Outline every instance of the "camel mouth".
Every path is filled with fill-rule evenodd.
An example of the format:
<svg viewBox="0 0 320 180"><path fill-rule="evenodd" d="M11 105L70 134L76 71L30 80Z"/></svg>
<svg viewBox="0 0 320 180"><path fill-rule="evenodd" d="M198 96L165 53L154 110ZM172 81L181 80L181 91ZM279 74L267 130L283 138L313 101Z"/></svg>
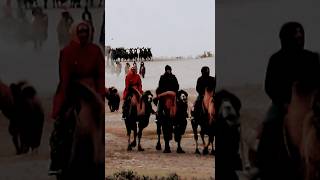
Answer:
<svg viewBox="0 0 320 180"><path fill-rule="evenodd" d="M179 98L181 102L186 103L188 102L188 98L186 94L182 93L180 96L180 98Z"/></svg>

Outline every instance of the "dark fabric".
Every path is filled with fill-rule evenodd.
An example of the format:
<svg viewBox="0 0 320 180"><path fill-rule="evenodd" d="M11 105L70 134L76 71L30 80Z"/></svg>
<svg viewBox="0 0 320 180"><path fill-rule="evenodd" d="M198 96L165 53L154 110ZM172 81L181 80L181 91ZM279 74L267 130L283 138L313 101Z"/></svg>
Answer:
<svg viewBox="0 0 320 180"><path fill-rule="evenodd" d="M215 90L216 85L216 81L214 77L210 76L202 76L198 78L197 82L196 89L199 95L204 95L205 89L208 88L214 90Z"/></svg>
<svg viewBox="0 0 320 180"><path fill-rule="evenodd" d="M177 93L179 89L179 84L177 79L175 75L171 74L165 73L160 78L158 87L156 91L156 94L160 94L167 91L173 91Z"/></svg>
<svg viewBox="0 0 320 180"><path fill-rule="evenodd" d="M293 82L298 81L302 82L303 86L310 88L314 85L319 84L319 64L318 55L314 53L307 50L298 50L294 51L286 50L281 50L271 56L267 69L266 77L265 82L265 90L267 94L270 98L275 104L286 104L290 102L291 97L291 93Z"/></svg>

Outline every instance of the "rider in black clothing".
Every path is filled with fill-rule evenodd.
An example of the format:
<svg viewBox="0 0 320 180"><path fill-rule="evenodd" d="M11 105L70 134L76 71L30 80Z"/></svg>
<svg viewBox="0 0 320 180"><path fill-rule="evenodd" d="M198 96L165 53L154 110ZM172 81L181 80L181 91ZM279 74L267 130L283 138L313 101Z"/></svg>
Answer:
<svg viewBox="0 0 320 180"><path fill-rule="evenodd" d="M156 90L156 94L158 95L164 92L169 91L173 91L176 93L178 92L179 88L179 84L175 75L172 74L172 70L170 66L168 65L166 65L165 68L165 72L160 78L158 87ZM163 106L161 101L159 101L157 113L157 120L159 120L159 115L162 113L160 113L162 110L162 106Z"/></svg>
<svg viewBox="0 0 320 180"><path fill-rule="evenodd" d="M194 109L194 117L199 117L201 112L201 105L204 95L206 87L214 91L216 86L216 81L214 77L210 76L210 71L209 67L205 66L201 69L202 76L199 77L197 81L196 90L198 92L198 96L195 102Z"/></svg>

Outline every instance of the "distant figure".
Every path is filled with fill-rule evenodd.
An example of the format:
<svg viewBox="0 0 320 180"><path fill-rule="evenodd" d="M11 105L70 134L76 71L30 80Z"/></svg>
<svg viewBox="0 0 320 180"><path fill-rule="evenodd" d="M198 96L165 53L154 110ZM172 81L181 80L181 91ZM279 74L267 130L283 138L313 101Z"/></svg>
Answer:
<svg viewBox="0 0 320 180"><path fill-rule="evenodd" d="M89 11L88 6L85 6L84 11L82 14L82 20L86 22L91 25L92 33L90 38L90 42L93 42L93 38L95 31L93 24L91 12Z"/></svg>
<svg viewBox="0 0 320 180"><path fill-rule="evenodd" d="M144 64L144 62L141 62L140 65L139 73L142 77L143 79L145 76L145 74L146 70Z"/></svg>
<svg viewBox="0 0 320 180"><path fill-rule="evenodd" d="M122 66L120 62L116 62L116 73L118 77L121 73L122 67Z"/></svg>
<svg viewBox="0 0 320 180"><path fill-rule="evenodd" d="M84 12L82 14L82 20L85 21L92 21L92 17L91 13L88 8L88 6L85 6L84 8Z"/></svg>
<svg viewBox="0 0 320 180"><path fill-rule="evenodd" d="M137 65L135 61L133 63L133 68L134 66L137 70Z"/></svg>
<svg viewBox="0 0 320 180"><path fill-rule="evenodd" d="M34 48L37 49L41 48L43 43L47 38L48 28L48 16L43 11L40 7L35 7L37 8L33 8L32 13L33 17L32 22L32 31L34 43Z"/></svg>
<svg viewBox="0 0 320 180"><path fill-rule="evenodd" d="M72 17L68 11L66 10L64 11L63 11L61 15L62 15L57 27L58 40L59 42L60 49L64 48L69 42L70 40L70 31L71 25L72 25L74 21Z"/></svg>
<svg viewBox="0 0 320 180"><path fill-rule="evenodd" d="M125 74L128 74L128 72L130 68L130 65L127 61L125 69Z"/></svg>

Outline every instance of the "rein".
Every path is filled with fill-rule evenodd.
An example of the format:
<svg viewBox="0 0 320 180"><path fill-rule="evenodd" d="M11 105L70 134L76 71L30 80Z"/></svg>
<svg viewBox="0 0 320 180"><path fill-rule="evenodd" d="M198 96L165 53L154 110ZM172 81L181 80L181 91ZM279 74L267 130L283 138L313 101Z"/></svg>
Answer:
<svg viewBox="0 0 320 180"><path fill-rule="evenodd" d="M287 154L290 159L293 159L292 153L291 153L289 148L287 136L287 132L284 125L283 124L282 132L283 140L285 148Z"/></svg>

